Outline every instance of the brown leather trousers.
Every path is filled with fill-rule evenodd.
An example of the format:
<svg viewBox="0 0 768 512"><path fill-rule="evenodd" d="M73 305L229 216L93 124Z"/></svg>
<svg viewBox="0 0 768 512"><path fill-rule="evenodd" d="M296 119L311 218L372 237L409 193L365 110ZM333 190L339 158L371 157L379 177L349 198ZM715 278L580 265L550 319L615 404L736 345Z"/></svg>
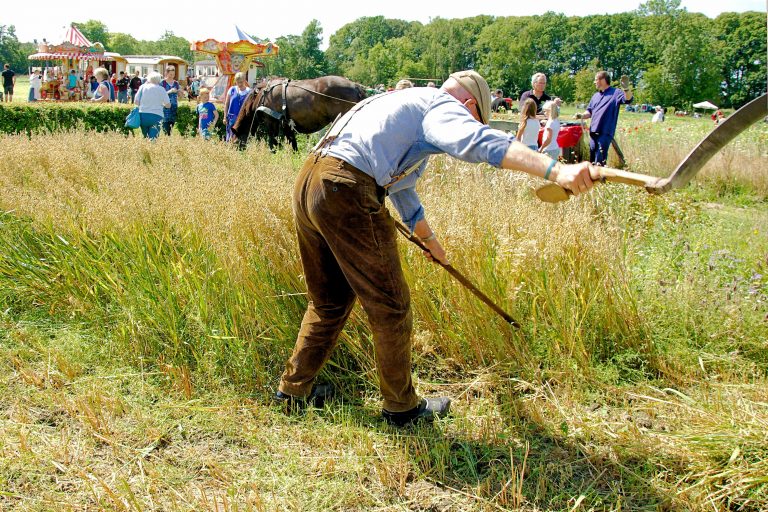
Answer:
<svg viewBox="0 0 768 512"><path fill-rule="evenodd" d="M339 159L311 155L305 163L295 183L293 205L302 263L308 290L309 302L292 355L288 361L279 386L280 391L295 396L306 396L310 393L315 377L328 360L357 297L366 312L372 332L381 393L384 398L384 410L400 412L415 408L419 400L413 386L411 374L411 342L412 320L409 290L403 275L396 243L396 228L384 204L385 192L371 177Z"/></svg>

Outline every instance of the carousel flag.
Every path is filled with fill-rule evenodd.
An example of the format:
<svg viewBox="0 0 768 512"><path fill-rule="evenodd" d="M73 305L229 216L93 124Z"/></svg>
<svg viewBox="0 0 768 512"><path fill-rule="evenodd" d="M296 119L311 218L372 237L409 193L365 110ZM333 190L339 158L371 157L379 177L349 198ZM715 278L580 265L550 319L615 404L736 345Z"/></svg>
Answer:
<svg viewBox="0 0 768 512"><path fill-rule="evenodd" d="M257 44L255 40L252 39L249 35L244 32L236 25L235 26L238 38L241 40L247 41L254 44Z"/></svg>

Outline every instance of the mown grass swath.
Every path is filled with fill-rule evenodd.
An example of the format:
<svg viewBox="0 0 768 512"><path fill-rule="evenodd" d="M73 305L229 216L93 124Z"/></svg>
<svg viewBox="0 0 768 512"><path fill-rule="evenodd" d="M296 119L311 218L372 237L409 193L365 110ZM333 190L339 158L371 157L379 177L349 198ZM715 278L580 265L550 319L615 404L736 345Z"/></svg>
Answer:
<svg viewBox="0 0 768 512"><path fill-rule="evenodd" d="M589 197L555 206L540 204L530 194L535 182L516 174L436 157L419 188L429 219L449 251L453 264L524 325L517 332L406 242L400 248L413 299L415 371L423 389L441 388L454 394L460 409L443 431L386 438L386 453L376 464L379 485L386 489L410 489L409 478L474 496L490 507L527 504L566 510L581 493L593 507L616 508L621 500L638 509L660 503L758 510L768 502L764 408L767 356L768 248L763 226L749 222L733 204L749 203L762 219L768 183L760 175L765 127L757 127L739 139L729 162L714 161L689 191L657 197L622 186L601 186ZM266 403L292 346L306 301L290 212L291 188L303 156L252 145L243 153L223 144L173 136L153 143L117 135L75 132L31 137L3 136L0 176L0 301L6 322L46 322L72 326L97 340L80 344L117 365L161 373L185 399L209 399L219 392ZM327 413L363 458L376 453L376 443L364 440L377 395L375 365L363 313L356 308L324 377L337 383L351 404ZM629 123L620 140L634 170L662 175L675 165L662 149L670 145L669 131ZM34 385L36 360L23 341L8 342L7 360ZM57 354L64 381L78 380L77 362L39 341L35 350ZM126 500L146 503L131 483L111 491ZM96 412L89 427L107 437L102 421ZM4 323L8 340L25 339ZM712 208L691 196L727 203ZM87 417L84 404L74 405L78 417ZM682 153L688 140L674 135ZM695 143L699 125L686 131ZM734 177L725 164L742 169Z"/></svg>

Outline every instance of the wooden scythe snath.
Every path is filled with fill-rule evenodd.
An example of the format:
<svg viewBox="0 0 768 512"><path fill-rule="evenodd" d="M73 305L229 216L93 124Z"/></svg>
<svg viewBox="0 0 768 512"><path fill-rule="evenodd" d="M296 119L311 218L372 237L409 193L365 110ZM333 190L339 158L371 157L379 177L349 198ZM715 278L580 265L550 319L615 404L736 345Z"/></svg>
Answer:
<svg viewBox="0 0 768 512"><path fill-rule="evenodd" d="M467 289L512 326L519 329L521 326L514 318L495 303L484 293L477 288L468 278L450 264L444 264L435 258L434 261L445 269L451 275L455 278ZM423 242L408 229L405 225L398 221L393 219L396 227L405 238L412 242L424 251L429 252L429 250Z"/></svg>
<svg viewBox="0 0 768 512"><path fill-rule="evenodd" d="M745 105L723 121L703 139L696 146L677 167L673 173L667 178L661 178L604 167L597 167L598 175L592 178L602 181L615 182L644 187L650 194L662 194L670 190L684 187L709 160L716 153L753 124L768 115L768 95L764 94ZM558 202L569 199L572 193L552 182L536 190L537 197L546 202Z"/></svg>

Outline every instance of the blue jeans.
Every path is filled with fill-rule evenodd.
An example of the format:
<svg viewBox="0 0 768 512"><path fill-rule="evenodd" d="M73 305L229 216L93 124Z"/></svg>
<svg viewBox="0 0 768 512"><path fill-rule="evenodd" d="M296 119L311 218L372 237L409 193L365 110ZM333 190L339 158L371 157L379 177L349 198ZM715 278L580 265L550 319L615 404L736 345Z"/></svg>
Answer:
<svg viewBox="0 0 768 512"><path fill-rule="evenodd" d="M172 99L170 108L164 108L164 118L162 124L163 130L166 134L170 136L172 128L175 124L177 117L177 104Z"/></svg>
<svg viewBox="0 0 768 512"><path fill-rule="evenodd" d="M161 124L163 120L163 116L157 114L145 113L140 113L140 119L141 123L140 126L143 136L150 139L155 139L159 136Z"/></svg>
<svg viewBox="0 0 768 512"><path fill-rule="evenodd" d="M232 127L234 125L237 116L227 115L226 124L226 137L225 139L227 142L231 140L233 136Z"/></svg>
<svg viewBox="0 0 768 512"><path fill-rule="evenodd" d="M590 132L590 161L593 163L604 166L606 165L608 150L611 144L613 137L611 134L603 134L592 132Z"/></svg>
<svg viewBox="0 0 768 512"><path fill-rule="evenodd" d="M117 96L117 101L120 103L128 103L128 92L127 90L125 91L118 91Z"/></svg>

